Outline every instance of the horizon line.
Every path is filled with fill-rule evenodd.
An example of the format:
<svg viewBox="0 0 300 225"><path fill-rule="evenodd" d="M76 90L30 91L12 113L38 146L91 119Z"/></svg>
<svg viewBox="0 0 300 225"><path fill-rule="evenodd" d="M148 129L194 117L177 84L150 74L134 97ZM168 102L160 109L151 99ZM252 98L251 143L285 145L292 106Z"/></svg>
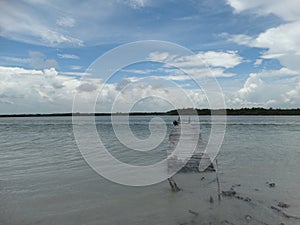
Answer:
<svg viewBox="0 0 300 225"><path fill-rule="evenodd" d="M4 114L0 114L0 117L45 117L74 116L107 116L130 115L164 115L168 116L174 115L178 115L178 111L182 111L183 115L190 115L187 113L191 110L197 110L198 115L210 115L211 111L219 112L221 116L222 115L300 115L300 108L272 108L254 107L250 108L245 107L241 108L212 109L204 108L206 109L190 108L176 109L165 111L153 111L145 112L141 111L129 112L95 112L91 113L87 112L64 112L54 113L56 112L50 113L26 113ZM222 113L225 109L227 114Z"/></svg>

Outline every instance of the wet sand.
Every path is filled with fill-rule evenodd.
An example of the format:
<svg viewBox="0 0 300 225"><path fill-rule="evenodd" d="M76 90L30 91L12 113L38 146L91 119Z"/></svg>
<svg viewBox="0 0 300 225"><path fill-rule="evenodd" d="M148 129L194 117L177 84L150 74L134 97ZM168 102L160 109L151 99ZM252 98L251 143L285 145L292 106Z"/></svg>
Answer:
<svg viewBox="0 0 300 225"><path fill-rule="evenodd" d="M174 224L237 224L261 224L265 225L268 224L272 225L277 224L289 224L291 225L300 224L300 212L297 214L294 207L287 202L285 206L281 201L282 197L276 191L276 185L268 185L273 183L266 182L265 184L253 184L253 186L246 188L242 182L237 184L227 185L221 184L222 191L221 200L218 200L218 193L217 189L216 176L214 172L207 172L199 174L177 174L175 180L182 191L175 193L170 197L174 203L174 207L170 206L174 211L173 218L170 222ZM268 191L270 196L274 197L271 199L264 199L263 194Z"/></svg>

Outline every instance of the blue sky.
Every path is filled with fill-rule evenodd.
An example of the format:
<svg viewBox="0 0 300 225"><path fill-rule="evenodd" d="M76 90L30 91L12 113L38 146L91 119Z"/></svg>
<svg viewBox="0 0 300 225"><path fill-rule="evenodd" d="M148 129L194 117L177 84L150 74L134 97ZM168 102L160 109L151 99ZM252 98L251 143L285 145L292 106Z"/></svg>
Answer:
<svg viewBox="0 0 300 225"><path fill-rule="evenodd" d="M0 1L0 113L30 113L71 112L74 95L79 93L84 96L86 102L93 101L92 96L103 87L96 111L109 112L114 101L119 94L126 101L118 103L122 112L122 104L126 105L128 100L139 97L156 96L136 104L135 111L162 111L171 109L168 99L177 99L181 107L192 106L185 98L192 99L193 106L207 108L208 104L203 92L176 68L169 68L163 63L153 63L147 62L127 66L114 75L105 85L101 79L101 75L96 79L85 72L92 62L111 49L130 42L146 40L159 40L173 42L191 50L195 55L187 58L180 58L170 55L164 58L165 62L184 62L185 68L196 76L204 76L195 60L199 58L207 64L224 92L226 106L230 108L253 107L300 108L300 12L300 2L292 0L204 0L178 1L170 0L160 1L156 0L70 1L22 0L24 1ZM167 52L157 52L152 56L156 59ZM176 89L183 89L187 96L182 97ZM120 91L120 87L126 88Z"/></svg>

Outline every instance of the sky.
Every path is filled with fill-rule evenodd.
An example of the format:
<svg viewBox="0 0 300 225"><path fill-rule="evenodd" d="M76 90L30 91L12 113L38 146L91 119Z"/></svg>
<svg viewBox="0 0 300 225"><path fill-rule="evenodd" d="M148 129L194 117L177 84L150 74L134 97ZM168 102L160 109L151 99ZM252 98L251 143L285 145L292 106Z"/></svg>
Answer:
<svg viewBox="0 0 300 225"><path fill-rule="evenodd" d="M95 108L96 112L111 112L113 104L117 104L118 111L125 111L129 101L138 100L131 111L166 111L174 108L171 102L177 101L176 107L210 108L204 92L189 76L204 77L214 77L221 87L227 108L257 107L274 108L300 108L300 1L290 0L173 0L116 0L106 1L88 0L84 1L2 0L0 4L0 114L37 113L72 112L74 96L81 94L83 103L95 102L94 95L98 95ZM98 57L119 46L129 43L144 40L157 40L175 43L192 51L190 56L181 57L165 51L149 53L149 62L142 62L126 66L117 72L108 80L104 80L101 73L93 77L87 70ZM203 65L209 68L210 73L203 69Z"/></svg>

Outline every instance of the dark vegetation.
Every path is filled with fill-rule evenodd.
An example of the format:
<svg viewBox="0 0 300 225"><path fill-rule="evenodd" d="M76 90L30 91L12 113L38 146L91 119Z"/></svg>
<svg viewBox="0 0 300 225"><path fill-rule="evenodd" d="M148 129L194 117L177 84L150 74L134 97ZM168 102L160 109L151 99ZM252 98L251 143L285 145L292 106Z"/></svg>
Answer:
<svg viewBox="0 0 300 225"><path fill-rule="evenodd" d="M230 109L226 109L226 114L229 115L300 115L300 108L294 109L275 109L271 108L267 109L263 108L256 108L252 108ZM212 109L214 110L206 109L197 109L188 108L184 109L172 110L165 112L131 112L129 115L134 116L140 116L161 115L159 116L168 115L179 115L177 114L186 115L191 115L196 113L196 111L198 115L224 115L225 111L224 109ZM0 115L0 117L52 117L77 116L100 116L121 115L128 115L127 113L94 113L96 114L88 113L53 113L51 114L16 114Z"/></svg>
<svg viewBox="0 0 300 225"><path fill-rule="evenodd" d="M300 108L294 109L275 109L271 108L267 109L263 108L256 108L251 108L231 109L226 109L226 115L300 115ZM196 109L199 116L200 115L211 115L212 112L215 115L219 115L217 114L224 115L225 111L224 109L212 109L214 110L206 109ZM165 113L168 115L178 115L178 111L181 114L190 114L194 110L192 109L181 109L177 110L172 110Z"/></svg>

